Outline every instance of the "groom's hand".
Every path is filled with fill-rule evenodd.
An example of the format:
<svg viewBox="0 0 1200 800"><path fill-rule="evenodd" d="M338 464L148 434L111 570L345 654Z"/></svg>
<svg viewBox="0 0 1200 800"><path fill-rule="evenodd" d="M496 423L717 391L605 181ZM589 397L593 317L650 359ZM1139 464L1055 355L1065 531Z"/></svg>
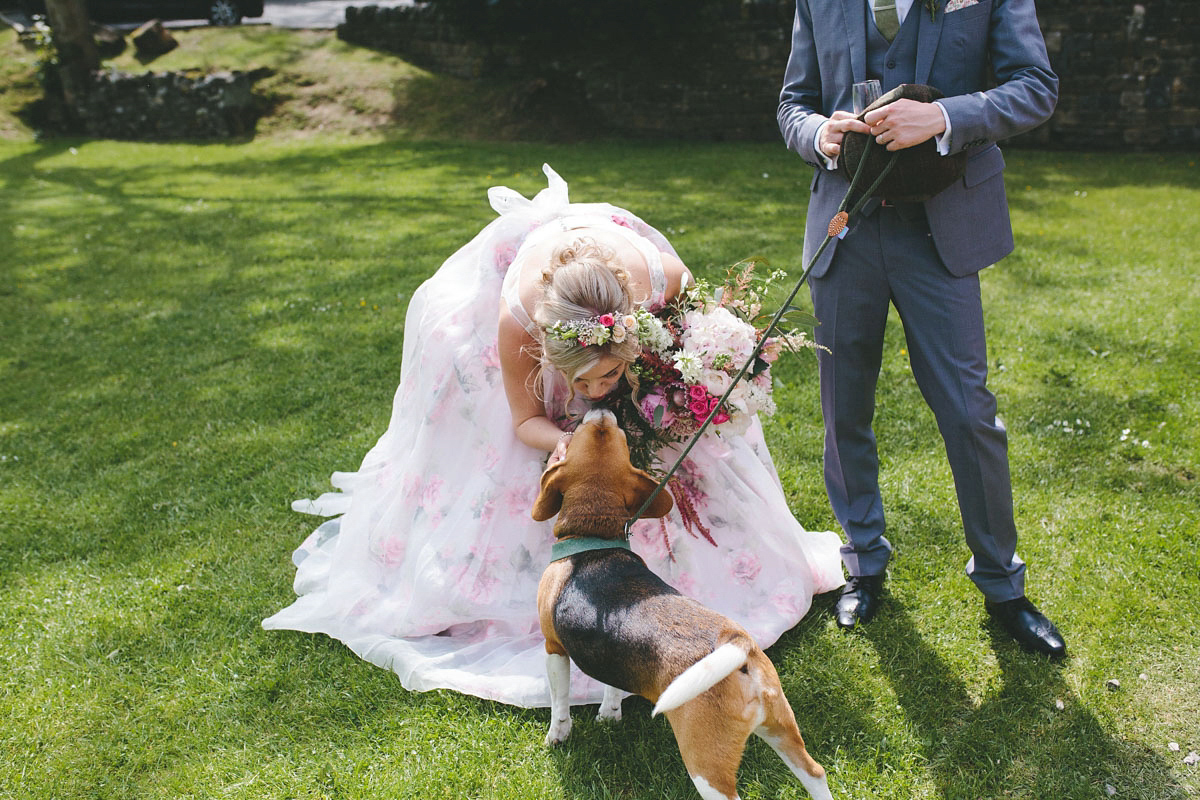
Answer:
<svg viewBox="0 0 1200 800"><path fill-rule="evenodd" d="M889 151L896 151L917 145L944 132L947 124L938 104L901 99L866 114L864 118L870 127L868 132Z"/></svg>
<svg viewBox="0 0 1200 800"><path fill-rule="evenodd" d="M820 149L823 154L831 159L836 158L840 155L842 142L846 131L853 131L865 134L871 134L870 126L860 121L850 112L838 110L834 112L827 123L822 127L819 144Z"/></svg>

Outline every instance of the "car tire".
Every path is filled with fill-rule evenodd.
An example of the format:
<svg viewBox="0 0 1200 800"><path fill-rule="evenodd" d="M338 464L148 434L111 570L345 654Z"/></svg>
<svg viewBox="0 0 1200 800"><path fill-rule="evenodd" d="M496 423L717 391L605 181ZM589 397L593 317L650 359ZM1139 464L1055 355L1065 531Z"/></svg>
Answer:
<svg viewBox="0 0 1200 800"><path fill-rule="evenodd" d="M219 26L228 26L240 24L243 16L238 3L233 0L210 0L209 11L209 24Z"/></svg>

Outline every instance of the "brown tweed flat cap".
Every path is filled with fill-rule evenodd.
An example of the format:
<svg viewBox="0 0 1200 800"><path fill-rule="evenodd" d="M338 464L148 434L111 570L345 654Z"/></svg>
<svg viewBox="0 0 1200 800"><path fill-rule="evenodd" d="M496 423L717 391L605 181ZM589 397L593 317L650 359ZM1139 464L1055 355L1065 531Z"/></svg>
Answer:
<svg viewBox="0 0 1200 800"><path fill-rule="evenodd" d="M893 203L923 202L962 177L968 156L965 151L945 156L938 155L934 141L930 139L918 145L895 152L896 164L874 194ZM885 165L890 155L882 145L870 144L873 138L866 134L847 132L844 136L838 169L848 181L852 180L864 152L867 152L867 161L859 186L870 186ZM943 93L934 87L918 84L902 84L879 98L858 116L861 121L866 113L900 99L906 99L922 102L931 102L942 97Z"/></svg>

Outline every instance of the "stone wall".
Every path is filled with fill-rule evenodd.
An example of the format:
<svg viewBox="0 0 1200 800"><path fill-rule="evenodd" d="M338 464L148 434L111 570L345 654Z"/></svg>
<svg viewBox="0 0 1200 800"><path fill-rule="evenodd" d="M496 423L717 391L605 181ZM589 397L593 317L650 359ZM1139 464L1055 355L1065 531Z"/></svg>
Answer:
<svg viewBox="0 0 1200 800"><path fill-rule="evenodd" d="M124 140L181 140L227 138L251 133L260 114L259 104L252 92L253 83L261 77L259 73L225 72L206 74L198 72L164 72L133 75L114 71L97 72L92 89L77 107L68 111L60 103L48 110L47 128L52 132Z"/></svg>
<svg viewBox="0 0 1200 800"><path fill-rule="evenodd" d="M1036 142L1066 147L1155 149L1200 147L1200 0L1039 0L1038 9L1052 64L1061 78L1060 102L1050 123L1029 136Z"/></svg>
<svg viewBox="0 0 1200 800"><path fill-rule="evenodd" d="M480 80L495 75L538 77L593 109L610 134L649 138L778 140L775 109L790 42L792 4L786 0L746 0L725 19L707 27L703 40L664 37L651 47L606 43L603 48L578 38L570 51L547 58L542 48L523 47L521 42L474 43L422 7L350 8L337 34L346 41L395 53L431 71ZM1013 143L1067 149L1178 149L1200 147L1200 0L1039 0L1039 15L1052 63L1061 78L1060 103L1052 121L1016 139Z"/></svg>

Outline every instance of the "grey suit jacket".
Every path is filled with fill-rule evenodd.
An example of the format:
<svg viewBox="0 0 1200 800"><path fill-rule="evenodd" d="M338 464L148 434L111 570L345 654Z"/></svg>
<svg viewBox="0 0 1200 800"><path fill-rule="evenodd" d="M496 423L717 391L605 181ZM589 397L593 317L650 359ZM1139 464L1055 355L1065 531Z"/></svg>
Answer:
<svg viewBox="0 0 1200 800"><path fill-rule="evenodd" d="M945 11L947 0L937 0L933 19L924 0L915 0L909 14L920 15L914 82L934 86L947 96L941 101L951 122L950 152L970 151L963 178L925 203L930 229L939 255L953 274L964 276L995 263L1013 250L1013 241L1003 180L1004 161L996 142L1035 127L1049 118L1057 101L1058 79L1050 67L1033 0L983 0L963 6L964 0L950 0L952 11ZM845 178L820 166L814 140L818 128L836 109L852 110L851 86L867 78L866 32L869 16L865 0L798 0L790 54L777 116L786 145L815 167L805 235L805 264L826 237L827 226L848 188ZM818 278L828 269L837 240L827 248L812 274Z"/></svg>

